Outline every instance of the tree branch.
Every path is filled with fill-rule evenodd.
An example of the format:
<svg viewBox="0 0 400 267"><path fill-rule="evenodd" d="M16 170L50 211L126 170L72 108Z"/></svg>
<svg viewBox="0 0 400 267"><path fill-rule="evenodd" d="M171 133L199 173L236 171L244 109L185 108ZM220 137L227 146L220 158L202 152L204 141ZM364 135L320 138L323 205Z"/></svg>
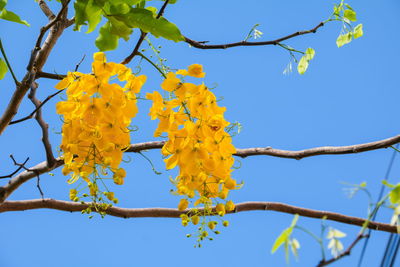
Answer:
<svg viewBox="0 0 400 267"><path fill-rule="evenodd" d="M0 203L1 203L20 186L24 183L35 177L36 177L41 174L49 172L54 169L63 165L64 163L62 159L58 158L57 158L54 165L50 167L48 165L47 161L42 162L31 168L27 169L16 176L10 179L6 185L1 187L0 188Z"/></svg>
<svg viewBox="0 0 400 267"><path fill-rule="evenodd" d="M28 96L31 101L35 106L36 110L35 114L36 112L35 118L42 131L42 142L44 146L45 150L47 163L49 167L52 167L55 163L55 158L52 151L52 147L49 138L48 129L48 125L44 120L42 116L42 112L41 108L42 104L40 100L36 98L36 92L38 85L36 82L33 82L31 87L31 91L29 95Z"/></svg>
<svg viewBox="0 0 400 267"><path fill-rule="evenodd" d="M400 135L398 135L393 137L373 142L361 144L346 146L331 146L317 147L303 150L295 151L284 150L276 149L270 147L258 148L248 148L242 149L238 148L236 153L234 155L244 158L250 156L263 155L286 158L290 158L299 160L303 158L308 157L319 155L346 154L350 154L357 153L385 148L389 147L395 144L400 142ZM165 143L165 141L151 141L153 142L148 142L133 144L130 147L126 152L138 152L143 150L156 149L160 149Z"/></svg>
<svg viewBox="0 0 400 267"><path fill-rule="evenodd" d="M263 155L273 156L277 157L299 159L316 155L341 154L346 154L357 153L389 147L390 146L400 142L400 135L394 137L374 142L350 146L334 147L319 147L298 151L289 151L270 148L257 148L237 149L237 153L233 155L244 158L248 156ZM4 201L7 197L23 183L36 176L36 173L32 172L24 172L11 179L6 186L0 187L0 203ZM140 152L145 150L160 149L164 145L165 141L151 141L153 142L148 142L133 144L130 147L126 152ZM51 168L47 166L47 162L45 161L35 166L31 169L36 170L39 174L48 172L64 164L63 160L57 157L55 165Z"/></svg>
<svg viewBox="0 0 400 267"><path fill-rule="evenodd" d="M8 124L10 125L22 122L23 121L33 118L33 117L38 110L47 102L55 96L64 91L62 90L60 90L46 97L46 99L42 102L28 115L20 119L12 121Z"/></svg>
<svg viewBox="0 0 400 267"><path fill-rule="evenodd" d="M36 79L41 78L46 78L50 79L61 80L65 78L67 76L62 74L45 73L47 72L38 71L36 74Z"/></svg>
<svg viewBox="0 0 400 267"><path fill-rule="evenodd" d="M362 218L354 217L332 212L315 210L298 207L282 203L274 202L246 202L236 204L235 210L228 213L235 213L247 211L262 210L268 210L292 214L298 214L303 217L316 218L320 219L325 218L334 221L352 225L362 226L367 220ZM10 201L6 201L0 204L0 212L17 211L22 211L26 210L47 208L71 212L79 212L89 207L90 203L83 203L50 199L34 199L32 200ZM178 209L166 208L122 208L113 206L104 211L108 214L112 216L124 218L162 217L169 218L179 218L181 214L190 212L190 210L180 211ZM378 222L370 221L367 227L374 230L397 233L397 227L392 225Z"/></svg>
<svg viewBox="0 0 400 267"><path fill-rule="evenodd" d="M27 71L21 83L16 88L13 95L10 100L8 105L0 119L0 136L2 133L9 124L17 112L20 104L25 95L31 86L32 82L35 80L36 72L41 70L45 63L53 47L65 28L67 8L67 3L61 9L56 18L47 25L48 27L51 23L50 31L45 41L41 47L38 47L36 44L32 51L30 60L27 67ZM42 30L38 37L38 41L40 38L41 40Z"/></svg>
<svg viewBox="0 0 400 267"><path fill-rule="evenodd" d="M17 162L13 156L14 155L10 155L10 157L12 160L14 164L15 165L19 167L14 171L8 175L0 176L0 179L9 178L10 178L20 171L23 167L24 169L25 164L28 162L29 158L28 156L25 161L21 164Z"/></svg>
<svg viewBox="0 0 400 267"><path fill-rule="evenodd" d="M266 41L254 42L242 41L233 43L223 44L214 45L210 45L204 44L208 42L204 41L200 42L184 37L186 42L192 46L196 48L203 49L225 49L233 47L244 46L258 46L273 45L277 45L282 42L289 39L299 36L311 33L316 33L319 28L323 26L324 26L324 22L320 22L318 25L313 28L309 30L301 31L296 32L291 34L274 40Z"/></svg>
<svg viewBox="0 0 400 267"><path fill-rule="evenodd" d="M44 0L39 0L38 3L38 4L42 11L48 18L50 20L52 20L55 16L54 14L48 6Z"/></svg>
<svg viewBox="0 0 400 267"><path fill-rule="evenodd" d="M318 267L326 266L334 262L335 262L344 257L350 255L351 251L356 244L361 240L368 237L368 235L360 234L359 234L356 239L352 242L348 248L337 256L337 257L329 259L330 260L321 260L317 266Z"/></svg>

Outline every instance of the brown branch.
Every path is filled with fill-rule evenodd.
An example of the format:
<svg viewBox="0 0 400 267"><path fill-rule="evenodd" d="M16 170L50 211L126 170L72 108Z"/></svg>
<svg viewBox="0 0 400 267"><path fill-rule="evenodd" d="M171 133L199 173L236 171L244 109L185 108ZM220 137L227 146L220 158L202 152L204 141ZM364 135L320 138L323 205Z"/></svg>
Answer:
<svg viewBox="0 0 400 267"><path fill-rule="evenodd" d="M38 4L42 11L48 18L50 20L52 20L55 16L54 14L48 6L44 0L39 0L38 3Z"/></svg>
<svg viewBox="0 0 400 267"><path fill-rule="evenodd" d="M259 148L237 149L235 156L243 157L259 155L264 155L287 158L299 159L316 155L339 154L347 154L356 153L384 148L385 148L400 142L400 135L394 137L374 142L350 146L336 147L320 147L308 149L300 151L290 151L268 148ZM36 176L34 173L22 173L9 181L9 184L3 187L0 187L0 203L4 201L9 195L23 183ZM141 143L133 144L132 143L127 152L137 152L154 149L160 149L164 145L165 141L154 141ZM61 159L56 159L56 164L51 168L47 167L47 163L46 161L39 164L31 169L36 169L41 173L48 172L64 164Z"/></svg>
<svg viewBox="0 0 400 267"><path fill-rule="evenodd" d="M58 158L57 158L54 165L51 167L49 167L47 161L42 162L31 168L27 169L16 176L10 179L7 184L1 187L0 188L0 203L1 203L20 186L24 183L35 177L36 177L41 174L49 172L54 169L63 165L64 163L62 159Z"/></svg>
<svg viewBox="0 0 400 267"><path fill-rule="evenodd" d="M25 161L22 164L18 163L17 162L13 156L14 155L10 155L10 157L12 160L14 164L15 165L19 167L14 171L8 175L0 176L0 179L9 178L10 178L20 171L23 167L24 169L25 164L28 162L29 158L28 156Z"/></svg>
<svg viewBox="0 0 400 267"><path fill-rule="evenodd" d="M327 266L328 265L339 260L340 259L351 254L351 251L358 242L364 238L367 238L368 236L369 235L359 234L356 239L352 242L348 248L337 256L328 260L322 260L318 263L317 267Z"/></svg>
<svg viewBox="0 0 400 267"><path fill-rule="evenodd" d="M44 35L47 31L64 17L64 23L65 21L65 12L67 9L70 0L69 0L62 4L62 8L61 9L55 18L54 18L46 25L40 29L40 33L37 39L35 47L40 49L43 37L44 37Z"/></svg>
<svg viewBox="0 0 400 267"><path fill-rule="evenodd" d="M33 118L33 117L38 110L47 102L55 96L64 91L62 89L51 95L47 96L45 100L38 105L30 114L20 119L12 121L8 124L10 125L22 122L23 121Z"/></svg>
<svg viewBox="0 0 400 267"><path fill-rule="evenodd" d="M319 155L346 154L350 154L357 153L385 148L389 147L395 144L400 142L400 135L398 135L393 137L373 142L361 144L346 146L332 146L316 147L314 148L296 151L292 151L276 149L270 147L260 148L248 148L242 149L238 148L236 153L234 155L244 158L249 156L264 155L277 157L297 159L298 160L303 158L308 157ZM127 152L138 152L144 150L156 149L160 149L165 143L165 141L152 141L148 142L133 144L131 145Z"/></svg>
<svg viewBox="0 0 400 267"><path fill-rule="evenodd" d="M70 18L72 19L67 20L66 24L66 28L67 28L71 26L75 23L75 17Z"/></svg>
<svg viewBox="0 0 400 267"><path fill-rule="evenodd" d="M349 154L357 153L385 148L389 147L395 144L400 142L400 135L398 135L393 137L373 142L361 144L346 146L332 146L316 147L314 148L296 151L290 151L286 150L274 149L270 147L262 148L258 148L238 149L236 155L244 158L248 156L261 155L266 155L285 158L291 158L299 160L303 158L308 157L319 155Z"/></svg>
<svg viewBox="0 0 400 267"><path fill-rule="evenodd" d="M36 91L38 86L39 85L35 82L32 83L31 91L28 97L35 106L36 108L36 113L35 118L42 131L42 142L44 146L45 150L47 163L49 167L51 167L56 164L56 160L54 156L52 151L52 147L49 138L48 129L48 125L44 120L42 116L42 112L41 108L42 106L42 102L38 99L36 97ZM41 192L39 185L38 187ZM39 180L39 175L38 178Z"/></svg>
<svg viewBox="0 0 400 267"><path fill-rule="evenodd" d="M36 79L41 78L46 78L50 79L61 80L65 78L67 76L62 74L45 73L47 72L38 71L36 74Z"/></svg>
<svg viewBox="0 0 400 267"><path fill-rule="evenodd" d="M282 203L274 202L246 202L236 204L235 210L229 213L235 213L247 211L262 210L268 210L292 214L299 214L300 216L320 219L325 218L334 221L352 225L362 226L367 221L362 218L354 217L332 212L315 210L298 207ZM33 200L11 201L6 201L0 204L0 212L17 211L22 211L26 210L47 208L71 212L79 212L89 207L90 203L84 203L84 204L75 202L50 199L35 199ZM169 218L179 218L181 214L190 212L190 210L180 211L178 209L166 208L122 208L113 206L104 211L109 215L124 218L162 217ZM370 221L367 227L374 230L397 233L397 227L392 225L378 222Z"/></svg>
<svg viewBox="0 0 400 267"><path fill-rule="evenodd" d="M41 70L45 63L53 47L65 28L67 8L67 5L63 5L62 9L60 11L56 17L51 23L50 31L48 34L46 39L41 47L35 46L31 54L31 59L30 59L27 67L27 71L21 83L17 86L11 99L3 114L0 119L0 134L2 134L5 129L9 124L17 112L22 100L27 92L31 86L32 82L35 80L36 72ZM41 34L40 33L38 39L39 39Z"/></svg>
<svg viewBox="0 0 400 267"><path fill-rule="evenodd" d="M147 35L147 32L145 32L141 31L141 34L131 54L122 61L121 64L128 64L138 53L140 47L142 43ZM167 5L168 5L169 0L166 0L157 15L156 19L159 19L163 14Z"/></svg>
<svg viewBox="0 0 400 267"><path fill-rule="evenodd" d="M200 42L184 37L186 42L192 46L196 48L203 49L225 49L233 47L244 46L258 46L273 45L277 45L282 42L289 39L299 36L317 32L317 31L320 27L324 26L324 22L320 22L318 25L313 28L309 30L301 31L296 32L286 36L273 40L267 41L253 42L243 41L232 43L225 44L211 45L207 45L205 41Z"/></svg>

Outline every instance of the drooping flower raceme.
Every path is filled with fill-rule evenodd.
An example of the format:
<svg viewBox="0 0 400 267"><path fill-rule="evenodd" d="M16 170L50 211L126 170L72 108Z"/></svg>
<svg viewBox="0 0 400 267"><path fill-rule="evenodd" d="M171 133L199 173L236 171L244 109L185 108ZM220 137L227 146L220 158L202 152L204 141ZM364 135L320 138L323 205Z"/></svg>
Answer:
<svg viewBox="0 0 400 267"><path fill-rule="evenodd" d="M167 133L168 139L161 151L165 158L166 168L170 169L179 166L179 174L174 180L177 194L184 196L178 206L179 210L185 210L191 201L196 206L202 203L208 216L211 212L211 206L217 204L216 211L222 217L226 211L231 211L235 208L233 202L229 201L225 204L217 203L227 198L229 191L237 188L236 180L231 175L234 160L232 155L237 151L231 142L231 136L224 130L230 123L226 121L224 117L225 107L219 107L215 95L203 84L198 85L191 83L183 82L177 75L201 78L205 76L201 64L190 65L188 70L180 70L175 73L169 72L160 87L169 94L169 99L165 99L156 91L145 96L154 102L149 113L151 119L159 119L159 123L154 135L159 137L163 133ZM190 217L182 216L182 223L186 225ZM213 230L216 222L208 223L208 228ZM198 224L198 217L194 217L193 224Z"/></svg>
<svg viewBox="0 0 400 267"><path fill-rule="evenodd" d="M130 131L129 127L132 119L138 111L136 104L139 91L146 80L146 76L136 76L124 65L111 62L107 63L104 53L94 53L94 61L92 65L92 73L88 74L77 72L69 72L65 78L55 86L59 90L66 89L67 100L59 102L56 107L57 113L63 115L62 138L61 148L65 164L62 171L64 175L71 174L70 184L81 178L88 183L91 196L96 196L98 192L97 180L101 179L100 174L105 176L107 168L113 172L113 180L115 184L123 184L126 174L125 170L119 167L122 159L123 151L129 147L130 141ZM106 192L107 199L115 200L113 192ZM76 199L77 192L73 191L70 195ZM114 79L118 79L119 83L109 83ZM119 85L124 82L123 86Z"/></svg>

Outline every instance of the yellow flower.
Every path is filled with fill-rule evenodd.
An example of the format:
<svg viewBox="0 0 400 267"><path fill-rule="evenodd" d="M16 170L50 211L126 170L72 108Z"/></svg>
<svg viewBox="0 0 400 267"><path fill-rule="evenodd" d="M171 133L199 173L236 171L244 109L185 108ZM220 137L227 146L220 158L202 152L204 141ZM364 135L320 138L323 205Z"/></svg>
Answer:
<svg viewBox="0 0 400 267"><path fill-rule="evenodd" d="M225 209L225 205L221 203L220 203L216 205L216 212L219 214L217 215L224 216L226 212Z"/></svg>
<svg viewBox="0 0 400 267"><path fill-rule="evenodd" d="M70 200L75 201L73 200L77 197L77 193L78 193L76 189L71 189L69 193L69 196Z"/></svg>
<svg viewBox="0 0 400 267"><path fill-rule="evenodd" d="M178 210L182 211L186 209L187 209L189 203L187 199L181 199L178 205Z"/></svg>
<svg viewBox="0 0 400 267"><path fill-rule="evenodd" d="M177 89L179 85L181 82L179 78L176 78L176 76L173 72L169 72L166 76L168 77L165 79L161 85L162 89L166 90L167 91L171 92Z"/></svg>
<svg viewBox="0 0 400 267"><path fill-rule="evenodd" d="M55 88L61 90L67 88L75 79L76 78L74 74L70 72L68 72L67 76L56 85L55 84Z"/></svg>
<svg viewBox="0 0 400 267"><path fill-rule="evenodd" d="M235 203L234 205L233 201L229 200L231 201L228 201L225 205L226 212L227 211L231 211L235 210Z"/></svg>
<svg viewBox="0 0 400 267"><path fill-rule="evenodd" d="M236 182L231 176L234 159L232 155L237 151L232 144L232 137L224 130L229 124L224 117L225 107L219 107L215 96L204 84L196 85L192 83L184 83L173 73L168 73L166 78L161 85L162 89L169 92L170 99L165 101L157 91L145 97L154 101L149 114L152 119L159 118L159 123L154 135L159 136L163 133L167 133L168 139L162 148L161 153L168 158L164 159L167 170L179 166L179 174L174 180L178 194L192 198L197 195L201 197L194 201L194 206L202 204L207 212L211 213L214 198L226 199L230 190L237 189ZM180 70L175 74L186 75L200 78L205 76L202 66L198 64L193 64L186 70ZM223 217L226 212L235 209L233 202L228 201L226 205L220 204L216 205L216 212ZM182 199L178 205L178 209L187 209L188 199ZM183 224L187 225L189 220L183 220ZM216 227L213 223L211 227Z"/></svg>
<svg viewBox="0 0 400 267"><path fill-rule="evenodd" d="M197 78L201 78L205 77L205 72L204 74L202 65L198 64L193 64L188 67L188 70L178 70L176 74L187 76L192 76Z"/></svg>
<svg viewBox="0 0 400 267"><path fill-rule="evenodd" d="M191 217L191 222L192 220L193 225L197 225L198 224L200 219L199 216L195 215Z"/></svg>
<svg viewBox="0 0 400 267"><path fill-rule="evenodd" d="M149 99L153 101L153 105L150 109L149 117L150 116L152 120L156 119L158 117L162 110L164 110L165 106L163 99L160 93L156 91L152 92L154 93L147 93L146 95L146 99Z"/></svg>
<svg viewBox="0 0 400 267"><path fill-rule="evenodd" d="M105 62L106 60L106 58L104 52L97 52L93 54L93 58L95 62L96 61Z"/></svg>
<svg viewBox="0 0 400 267"><path fill-rule="evenodd" d="M217 222L215 221L210 221L208 224L209 229L211 229L211 230L215 229L215 228L217 224Z"/></svg>
<svg viewBox="0 0 400 267"><path fill-rule="evenodd" d="M113 179L115 184L122 185L124 181L125 180L123 180L126 175L126 171L122 168L120 168L115 171L114 172Z"/></svg>
<svg viewBox="0 0 400 267"><path fill-rule="evenodd" d="M203 73L203 69L202 65L198 64L193 64L188 67L188 75L199 78L203 78L205 75L204 71Z"/></svg>

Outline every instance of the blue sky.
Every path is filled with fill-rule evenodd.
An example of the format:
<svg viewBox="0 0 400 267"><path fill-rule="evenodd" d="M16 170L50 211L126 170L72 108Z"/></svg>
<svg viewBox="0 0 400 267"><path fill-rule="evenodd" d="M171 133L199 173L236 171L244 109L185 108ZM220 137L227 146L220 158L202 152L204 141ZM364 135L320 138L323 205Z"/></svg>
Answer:
<svg viewBox="0 0 400 267"><path fill-rule="evenodd" d="M161 54L172 68L183 68L194 63L203 64L206 74L205 83L211 86L216 85L215 94L223 98L222 105L227 107L226 117L230 122L239 121L243 126L243 131L232 140L237 148L270 147L293 150L330 145L347 145L375 141L399 134L398 105L400 93L398 86L399 38L398 34L400 3L394 0L377 1L367 0L354 0L348 2L357 11L358 21L364 25L364 36L341 48L337 48L335 42L341 28L340 23L329 23L314 34L295 38L285 43L301 50L311 47L316 50L316 55L305 75L281 74L290 59L288 52L276 46L234 48L225 50L199 50L184 44L152 38L154 44L162 46ZM0 252L0 266L14 267L27 266L187 266L285 266L284 254L280 250L272 256L270 252L273 242L280 232L290 224L293 216L269 211L247 212L226 216L232 224L211 242L205 242L202 249L192 248L196 240L184 237L195 228L183 228L178 219L121 219L108 216L102 220L99 215L90 220L84 215L48 210L0 213L0 235L5 242ZM315 209L332 211L365 218L368 203L365 195L360 194L351 199L344 194L342 181L356 185L366 180L369 190L376 199L392 153L391 148L354 155L320 156L298 160L285 159L262 156L240 159L242 167L234 172L236 179L244 181L244 188L231 193L231 199L236 203L247 201L275 201ZM270 40L298 31L312 28L331 14L334 1L244 1L180 0L177 4L168 6L165 16L179 27L184 35L192 39L214 43L223 43L242 40L254 24L259 23L263 35L261 40ZM139 155L130 154L131 162L123 165L128 173L124 186L114 187L122 207L176 207L179 198L168 193L173 187L168 178L175 171L166 171L159 151L150 151L145 154L151 158L162 175L155 175L146 161ZM48 21L33 0L9 1L8 8L30 22L31 27L0 21L0 36L17 77L22 78L39 30ZM19 162L30 156L29 167L45 160L39 128L34 119L9 127L0 138L0 158L2 175L14 169L8 156L12 153ZM73 32L71 26L59 40L43 70L47 72L65 73L73 69L82 56L87 55L79 70L89 73L96 33ZM314 266L320 259L320 252L317 244L308 236L300 232L293 233L301 244L299 260L291 259L290 266ZM67 200L70 187L59 170L54 170L54 176L41 175L41 185L46 197ZM132 143L156 140L152 134L157 124L148 117L149 102L139 102L140 115L133 122L140 130L132 134ZM378 266L388 238L387 233L373 232L364 262L366 266ZM55 113L56 98L44 106L44 118L50 125L51 139L55 152L60 140L61 119ZM145 62L141 62L142 74L149 76L142 92L160 90L161 76ZM130 53L138 37L137 31L128 42L121 41L119 50L106 53L108 59L119 62ZM24 185L11 196L10 200L39 198L35 179ZM0 111L4 109L15 87L9 73L0 83ZM349 245L358 233L359 228L331 222L326 223L348 234L343 245ZM361 248L359 244L350 256L331 266L356 266ZM54 91L55 81L40 79L39 96L43 99ZM300 218L299 225L319 234L320 220ZM31 103L24 99L16 118L24 116L33 110ZM400 158L395 163L389 180L397 184L400 171ZM382 209L378 217L378 221L389 222L391 211ZM136 59L128 66L135 68L140 61ZM51 1L51 7L57 7L57 2Z"/></svg>

